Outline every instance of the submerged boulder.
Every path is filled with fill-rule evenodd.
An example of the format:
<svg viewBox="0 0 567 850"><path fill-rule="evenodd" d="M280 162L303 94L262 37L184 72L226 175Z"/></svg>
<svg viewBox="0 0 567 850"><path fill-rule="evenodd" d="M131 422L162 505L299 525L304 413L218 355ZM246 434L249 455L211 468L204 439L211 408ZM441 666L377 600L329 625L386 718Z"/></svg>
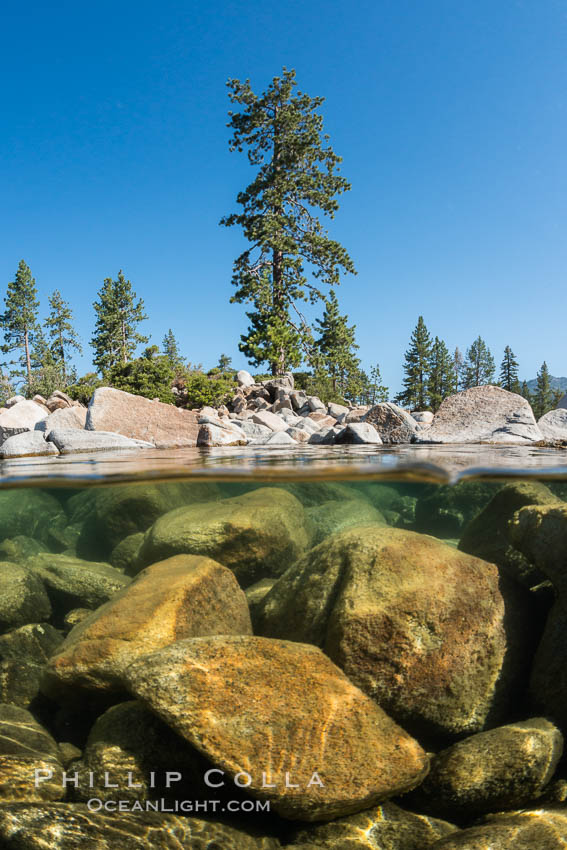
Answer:
<svg viewBox="0 0 567 850"><path fill-rule="evenodd" d="M351 498L344 501L331 500L315 507L309 508L305 511L306 523L310 528L312 533L312 546L316 545L327 539L330 535L353 527L364 526L372 524L384 525L386 524L383 514L363 498Z"/></svg>
<svg viewBox="0 0 567 850"><path fill-rule="evenodd" d="M28 624L46 622L51 614L51 605L43 583L39 577L30 569L26 566L5 561L0 563L0 631Z"/></svg>
<svg viewBox="0 0 567 850"><path fill-rule="evenodd" d="M188 555L179 555L148 567L125 588L72 629L58 651L49 661L42 686L47 694L60 701L81 701L81 691L100 694L122 691L122 672L134 659L181 639L194 636L224 634L251 634L251 626L247 602L231 571L208 558Z"/></svg>
<svg viewBox="0 0 567 850"><path fill-rule="evenodd" d="M0 541L22 535L45 542L53 528L62 526L66 524L65 514L59 501L50 493L34 488L24 488L24 489L0 491Z"/></svg>
<svg viewBox="0 0 567 850"><path fill-rule="evenodd" d="M442 839L434 846L434 850L540 850L564 850L567 842L567 814L564 808L549 809L542 808L489 815L482 824L468 828Z"/></svg>
<svg viewBox="0 0 567 850"><path fill-rule="evenodd" d="M430 429L416 433L415 441L419 443L469 443L473 442L492 443L523 444L542 440L543 436L537 425L533 412L527 400L518 394L509 392L497 386L487 385L471 388L446 398L442 403L435 415Z"/></svg>
<svg viewBox="0 0 567 850"><path fill-rule="evenodd" d="M55 613L61 618L72 608L81 607L96 609L129 583L130 579L108 564L83 560L76 557L63 554L55 554L44 552L34 556L26 564L43 582Z"/></svg>
<svg viewBox="0 0 567 850"><path fill-rule="evenodd" d="M58 648L64 639L59 632L46 622L41 624L29 624L9 631L0 636L0 703L7 703L26 708L39 695L40 681L44 666L48 659Z"/></svg>
<svg viewBox="0 0 567 850"><path fill-rule="evenodd" d="M552 778L563 751L563 735L554 725L545 719L536 717L479 733L456 743L433 757L429 775L414 795L415 808L462 820L484 813L522 808L535 800Z"/></svg>
<svg viewBox="0 0 567 850"><path fill-rule="evenodd" d="M234 571L241 585L245 587L263 578L281 574L302 553L308 542L308 535L305 529L303 507L297 499L283 488L263 487L248 493L213 503L195 504L173 510L158 519L147 532L140 554L140 564L147 564L181 553L201 554L217 560Z"/></svg>
<svg viewBox="0 0 567 850"><path fill-rule="evenodd" d="M244 829L235 827L223 822L156 812L115 812L91 811L85 803L53 803L40 805L0 806L0 839L5 850L43 850L47 847L57 850L140 850L210 850L277 850L280 842L268 837L257 837Z"/></svg>
<svg viewBox="0 0 567 850"><path fill-rule="evenodd" d="M306 554L279 579L261 603L257 626L260 635L309 642L321 647L358 687L375 699L393 717L413 733L445 737L480 731L489 723L504 717L513 698L514 687L524 663L525 635L529 628L529 615L515 586L508 587L504 597L497 568L426 535L377 525L356 528L333 535Z"/></svg>
<svg viewBox="0 0 567 850"><path fill-rule="evenodd" d="M557 503L557 498L542 482L528 481L514 481L497 492L485 508L464 528L459 544L460 550L501 566L506 572L531 587L544 579L544 575L511 543L509 524L516 512L527 505L544 505Z"/></svg>
<svg viewBox="0 0 567 850"><path fill-rule="evenodd" d="M239 776L249 794L270 801L273 809L287 819L325 820L363 809L387 797L411 789L420 782L428 771L428 758L417 742L401 729L374 702L357 689L318 648L304 644L253 637L214 637L180 641L139 660L127 668L123 676L131 692L197 749L231 780Z"/></svg>
<svg viewBox="0 0 567 850"><path fill-rule="evenodd" d="M324 824L319 824L307 827L301 825L292 835L294 846L298 845L321 850L423 850L434 846L440 838L457 832L457 827L447 822L424 815L407 811L392 803L385 803L380 806Z"/></svg>
<svg viewBox="0 0 567 850"><path fill-rule="evenodd" d="M66 791L62 781L62 766L58 747L56 742L48 732L38 723L30 712L23 708L11 705L0 704L0 802L37 802L63 799ZM36 776L42 780L36 782Z"/></svg>

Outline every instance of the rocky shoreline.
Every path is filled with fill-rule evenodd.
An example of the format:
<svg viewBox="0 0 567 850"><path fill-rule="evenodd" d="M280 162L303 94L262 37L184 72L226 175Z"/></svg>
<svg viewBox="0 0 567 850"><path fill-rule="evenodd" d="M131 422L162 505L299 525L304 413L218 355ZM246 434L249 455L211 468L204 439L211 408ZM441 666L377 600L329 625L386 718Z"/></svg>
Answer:
<svg viewBox="0 0 567 850"><path fill-rule="evenodd" d="M249 373L238 372L238 388L228 406L188 410L111 388L100 388L95 391L87 408L57 390L48 400L38 396L31 400L16 396L0 409L0 458L67 455L88 452L158 448L245 446L275 447L365 445L369 446L474 444L567 446L567 397L561 400L559 408L551 411L536 421L529 403L521 396L490 385L469 389L446 399L435 415L427 411L411 413L391 402L361 407L324 403L318 398L294 389L292 375L256 384Z"/></svg>

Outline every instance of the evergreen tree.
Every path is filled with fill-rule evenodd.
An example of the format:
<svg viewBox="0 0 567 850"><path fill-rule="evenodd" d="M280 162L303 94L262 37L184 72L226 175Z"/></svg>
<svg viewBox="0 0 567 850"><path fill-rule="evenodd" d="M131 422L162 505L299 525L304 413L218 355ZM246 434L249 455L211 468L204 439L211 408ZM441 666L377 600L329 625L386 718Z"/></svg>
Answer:
<svg viewBox="0 0 567 850"><path fill-rule="evenodd" d="M130 360L126 364L118 363L107 372L107 378L110 385L118 389L137 395L152 399L157 398L164 403L172 403L176 400L171 388L175 378L175 370L171 361L167 355L160 355L158 346L154 345L145 349L140 357Z"/></svg>
<svg viewBox="0 0 567 850"><path fill-rule="evenodd" d="M426 327L423 317L419 316L417 324L410 338L410 345L405 355L404 371L405 375L403 382L405 388L395 397L397 402L413 410L425 410L428 406L428 382L431 365L432 343L430 335Z"/></svg>
<svg viewBox="0 0 567 850"><path fill-rule="evenodd" d="M453 392L458 392L463 389L464 375L464 360L463 355L458 346L456 347L453 356Z"/></svg>
<svg viewBox="0 0 567 850"><path fill-rule="evenodd" d="M507 345L505 348L500 370L500 384L505 390L516 393L519 393L521 389L518 377L518 362L511 348Z"/></svg>
<svg viewBox="0 0 567 850"><path fill-rule="evenodd" d="M106 278L98 294L98 299L93 305L97 315L95 330L91 342L95 355L92 360L102 375L116 365L126 364L133 354L138 344L147 342L149 338L137 332L137 325L147 318L143 308L143 299L137 299L130 282L125 278L121 269L116 280Z"/></svg>
<svg viewBox="0 0 567 850"><path fill-rule="evenodd" d="M535 417L538 419L553 408L553 392L551 388L551 380L549 370L545 360L537 374L537 386L533 398L532 405Z"/></svg>
<svg viewBox="0 0 567 850"><path fill-rule="evenodd" d="M388 401L389 395L389 388L382 384L382 380L380 368L377 362L371 369L368 384L368 400L366 403L373 405Z"/></svg>
<svg viewBox="0 0 567 850"><path fill-rule="evenodd" d="M218 367L222 373L231 370L232 358L225 354L221 354L219 358Z"/></svg>
<svg viewBox="0 0 567 850"><path fill-rule="evenodd" d="M25 376L29 388L32 377L31 349L38 326L38 316L39 304L35 282L30 269L21 259L13 282L8 283L7 293L5 297L5 311L0 318L0 323L4 330L4 338L5 342L2 349L5 354L11 351L22 350L18 361L24 371L17 370L12 373L16 377Z"/></svg>
<svg viewBox="0 0 567 850"><path fill-rule="evenodd" d="M175 371L183 368L184 362L180 352L179 344L171 328L169 329L162 342L162 347L163 355L168 359Z"/></svg>
<svg viewBox="0 0 567 850"><path fill-rule="evenodd" d="M340 282L341 271L355 273L352 261L339 242L329 238L315 212L319 210L332 218L339 206L335 196L350 189L349 183L335 172L341 160L328 144L328 136L322 136L322 118L317 112L324 99L296 92L295 71L283 69L282 77L274 77L264 94L256 95L248 81L228 80L229 99L243 108L238 112L229 111L229 125L233 132L229 145L230 150L242 152L246 147L249 163L259 168L254 181L236 197L243 210L221 219L221 225L242 227L249 246L234 262L233 283L237 288L231 302L253 304L253 310L247 314L251 324L247 334L241 338L240 349L256 365L266 361L275 375L299 364L304 355L310 356L310 333L299 306L305 300L313 303L325 297L318 284L334 286ZM312 278L306 276L305 263L311 268Z"/></svg>
<svg viewBox="0 0 567 850"><path fill-rule="evenodd" d="M82 354L82 347L77 334L72 324L73 315L69 305L62 297L58 289L48 298L51 312L45 322L51 342L50 349L55 358L61 365L61 373L62 385L66 386L70 379L68 362L71 355L71 348Z"/></svg>
<svg viewBox="0 0 567 850"><path fill-rule="evenodd" d="M463 388L468 389L474 387L493 383L494 378L495 368L494 359L488 347L482 338L478 336L466 353L466 360L464 366L464 383Z"/></svg>
<svg viewBox="0 0 567 850"><path fill-rule="evenodd" d="M357 393L358 386L361 382L360 369L360 362L354 351L359 348L355 341L355 325L348 326L348 316L340 313L338 300L333 289L327 299L322 319L317 319L319 338L314 342L321 355L323 365L331 380L332 393L345 398L350 394Z"/></svg>
<svg viewBox="0 0 567 850"><path fill-rule="evenodd" d="M53 351L43 333L42 329L38 327L34 335L34 343L30 355L32 369L27 391L30 396L39 394L47 398L56 390L66 385L63 380L63 364Z"/></svg>
<svg viewBox="0 0 567 850"><path fill-rule="evenodd" d="M455 391L455 381L454 362L445 343L436 336L431 349L431 363L427 386L429 401L429 405L435 413L438 410L443 400Z"/></svg>
<svg viewBox="0 0 567 850"><path fill-rule="evenodd" d="M533 406L533 398L528 386L527 381L523 380L520 390L520 394Z"/></svg>

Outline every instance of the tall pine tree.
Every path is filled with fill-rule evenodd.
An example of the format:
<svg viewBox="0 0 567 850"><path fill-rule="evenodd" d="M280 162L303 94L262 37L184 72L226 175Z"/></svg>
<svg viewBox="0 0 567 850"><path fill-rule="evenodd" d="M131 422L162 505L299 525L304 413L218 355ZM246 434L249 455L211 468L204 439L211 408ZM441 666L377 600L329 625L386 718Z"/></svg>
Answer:
<svg viewBox="0 0 567 850"><path fill-rule="evenodd" d="M316 320L319 336L315 344L321 355L324 367L331 380L332 392L344 398L357 392L351 384L360 380L360 362L354 351L359 348L355 341L355 325L348 326L348 315L341 315L338 300L335 292L331 289L322 318Z"/></svg>
<svg viewBox="0 0 567 850"><path fill-rule="evenodd" d="M8 284L5 300L5 311L0 318L0 322L4 331L4 344L2 348L3 352L20 351L18 362L22 368L13 372L14 377L26 377L29 392L31 386L32 376L31 350L38 327L38 316L39 304L35 282L30 269L25 262L21 259L14 280Z"/></svg>
<svg viewBox="0 0 567 850"><path fill-rule="evenodd" d="M456 347L453 356L453 380L454 392L457 392L463 389L464 373L464 357L458 346Z"/></svg>
<svg viewBox="0 0 567 850"><path fill-rule="evenodd" d="M316 211L332 218L338 207L336 196L350 189L348 182L336 172L340 159L328 144L328 137L322 134L323 122L318 110L324 100L320 97L312 98L296 90L295 71L284 68L281 77L274 77L266 92L254 94L249 81L228 80L230 102L243 108L238 112L230 111L228 125L234 133L228 145L231 151L247 151L249 163L259 168L255 178L236 198L243 210L221 219L222 226L241 226L249 246L234 262L233 282L237 291L230 301L251 304L254 309L247 314L251 322L248 333L241 338L240 350L256 364L267 361L273 374L281 374L310 354L310 332L301 309L301 302L315 302L326 297L319 284L333 287L339 284L341 272L354 272L354 264L343 247L328 236ZM306 264L313 274L307 277Z"/></svg>
<svg viewBox="0 0 567 850"><path fill-rule="evenodd" d="M422 316L419 316L417 324L411 336L409 347L405 354L403 389L396 397L397 402L413 410L425 410L428 406L428 384L431 365L432 341Z"/></svg>
<svg viewBox="0 0 567 850"><path fill-rule="evenodd" d="M431 349L431 362L427 388L428 389L429 405L434 413L438 410L443 400L448 396L455 392L455 381L454 362L444 341L440 339L436 336Z"/></svg>
<svg viewBox="0 0 567 850"><path fill-rule="evenodd" d="M180 350L179 344L171 328L170 328L164 338L162 344L163 355L169 360L174 370L178 371L183 367L184 363Z"/></svg>
<svg viewBox="0 0 567 850"><path fill-rule="evenodd" d="M69 377L69 362L72 350L82 354L82 347L77 333L72 324L73 315L69 304L63 299L59 290L55 290L48 299L51 311L45 323L50 341L50 349L61 369L61 379L64 387L68 384Z"/></svg>
<svg viewBox="0 0 567 850"><path fill-rule="evenodd" d="M554 407L554 395L551 386L551 378L548 367L545 360L537 374L537 384L535 392L533 395L532 405L535 417L538 419Z"/></svg>
<svg viewBox="0 0 567 850"><path fill-rule="evenodd" d="M136 331L139 323L147 318L143 306L143 299L138 299L129 281L125 279L121 269L116 280L106 278L98 294L98 300L93 304L97 317L95 329L91 342L94 352L93 361L102 375L116 365L125 364L132 358L138 344L147 342L149 338Z"/></svg>
<svg viewBox="0 0 567 850"><path fill-rule="evenodd" d="M510 392L521 393L521 387L518 376L518 362L511 348L507 345L505 348L500 370L500 384L502 388Z"/></svg>
<svg viewBox="0 0 567 850"><path fill-rule="evenodd" d="M488 347L482 338L479 335L467 351L464 367L464 377L463 388L468 389L474 387L493 383L495 371L494 359Z"/></svg>

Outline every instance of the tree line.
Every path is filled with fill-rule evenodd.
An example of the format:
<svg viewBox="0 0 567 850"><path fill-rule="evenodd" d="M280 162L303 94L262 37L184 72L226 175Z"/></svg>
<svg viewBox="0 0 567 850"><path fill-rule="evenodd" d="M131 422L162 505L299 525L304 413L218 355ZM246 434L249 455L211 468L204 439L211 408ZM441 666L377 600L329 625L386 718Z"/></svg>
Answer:
<svg viewBox="0 0 567 850"><path fill-rule="evenodd" d="M464 356L458 347L451 354L444 341L436 335L433 339L426 326L423 317L419 316L416 326L411 335L410 342L405 354L403 388L394 400L413 410L429 410L436 412L444 399L457 392L481 385L496 384L508 391L520 394L529 401L538 418L556 406L563 392L552 389L550 372L545 360L538 371L535 392L530 392L527 382L519 380L519 363L509 344L505 347L497 379L495 360L488 346L480 335L471 343Z"/></svg>

